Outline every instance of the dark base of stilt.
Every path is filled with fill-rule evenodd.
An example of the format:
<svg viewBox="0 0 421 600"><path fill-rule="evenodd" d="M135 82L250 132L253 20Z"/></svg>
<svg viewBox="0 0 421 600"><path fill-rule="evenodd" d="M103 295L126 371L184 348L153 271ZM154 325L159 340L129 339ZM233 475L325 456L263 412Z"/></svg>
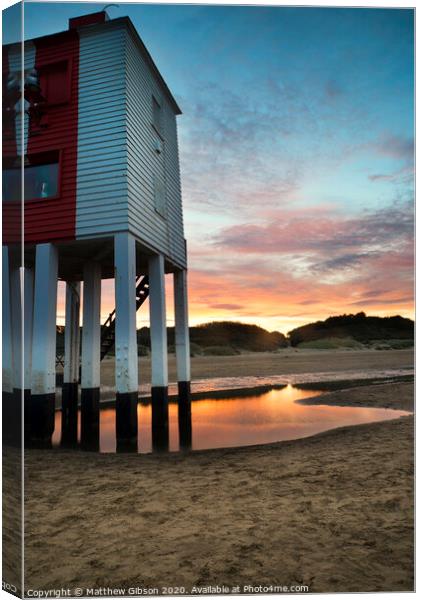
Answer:
<svg viewBox="0 0 421 600"><path fill-rule="evenodd" d="M32 394L25 390L25 445L30 447L45 448L50 448L52 444L51 439L54 431L55 419L55 393L45 394Z"/></svg>
<svg viewBox="0 0 421 600"><path fill-rule="evenodd" d="M192 445L192 429L191 406L191 385L189 381L187 382L178 382L178 413L179 435L179 440L180 448L186 449L190 449Z"/></svg>
<svg viewBox="0 0 421 600"><path fill-rule="evenodd" d="M72 446L77 445L77 432L78 410L78 383L76 382L68 383L70 382L64 382L62 388L62 412L61 435L61 446Z"/></svg>
<svg viewBox="0 0 421 600"><path fill-rule="evenodd" d="M138 451L138 442L137 438L135 439L128 439L130 440L122 439L117 439L116 442L116 452L119 453L137 453Z"/></svg>
<svg viewBox="0 0 421 600"><path fill-rule="evenodd" d="M169 449L168 399L168 387L152 387L151 393L152 399L152 441L153 449L164 451Z"/></svg>
<svg viewBox="0 0 421 600"><path fill-rule="evenodd" d="M138 419L137 412L138 396L138 392L133 392L129 393L116 393L116 430L117 450L118 452L137 451Z"/></svg>
<svg viewBox="0 0 421 600"><path fill-rule="evenodd" d="M25 445L30 445L30 419L29 414L31 395L31 390L27 388L24 392L24 402L23 406L24 414L24 423L23 438L25 442ZM20 396L20 389L18 392L15 390Z"/></svg>
<svg viewBox="0 0 421 600"><path fill-rule="evenodd" d="M191 397L191 382L189 381L179 381L178 384L178 391L179 403L182 402L188 402L190 405Z"/></svg>
<svg viewBox="0 0 421 600"><path fill-rule="evenodd" d="M21 390L15 390L12 392L2 392L2 417L3 429L2 434L3 443L9 446L17 447L21 447L22 439L22 405Z"/></svg>
<svg viewBox="0 0 421 600"><path fill-rule="evenodd" d="M98 388L81 389L81 447L86 450L99 451L99 411L100 389Z"/></svg>

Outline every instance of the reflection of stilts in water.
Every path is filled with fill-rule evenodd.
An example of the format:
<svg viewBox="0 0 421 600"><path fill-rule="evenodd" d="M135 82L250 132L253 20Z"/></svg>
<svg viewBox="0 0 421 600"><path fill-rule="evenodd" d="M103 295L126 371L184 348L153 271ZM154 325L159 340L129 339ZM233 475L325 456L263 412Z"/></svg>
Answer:
<svg viewBox="0 0 421 600"><path fill-rule="evenodd" d="M138 448L137 434L138 430L138 415L137 411L138 395L136 392L131 394L120 394L118 405L115 416L116 420L116 452L137 452Z"/></svg>
<svg viewBox="0 0 421 600"><path fill-rule="evenodd" d="M77 431L77 415L76 420L72 414L66 420L62 420L61 436L60 445L64 448L72 448L78 446Z"/></svg>
<svg viewBox="0 0 421 600"><path fill-rule="evenodd" d="M76 390L71 391L68 398L63 388L62 398L61 425L61 441L60 443L62 447L73 447L77 445L78 439L78 427L77 429L78 421L78 411L77 404L72 401L75 394L77 402L77 391L78 383L75 384Z"/></svg>
<svg viewBox="0 0 421 600"><path fill-rule="evenodd" d="M185 385L184 389L179 390L178 413L179 441L180 449L191 449L192 445L192 424L191 409L190 386L190 382L187 383L179 384L179 388Z"/></svg>
<svg viewBox="0 0 421 600"><path fill-rule="evenodd" d="M116 448L116 452L119 453L137 453L138 451L138 445L137 440L117 440Z"/></svg>
<svg viewBox="0 0 421 600"><path fill-rule="evenodd" d="M22 439L22 395L20 390L16 390L12 392L2 390L2 421L3 425L2 430L2 436L3 444L19 448L21 447Z"/></svg>
<svg viewBox="0 0 421 600"><path fill-rule="evenodd" d="M157 427L152 433L152 443L154 452L168 452L169 448L169 436L168 427Z"/></svg>
<svg viewBox="0 0 421 600"><path fill-rule="evenodd" d="M159 388L157 387L153 389L152 404L152 446L154 451L169 451L169 418L168 397L167 388Z"/></svg>

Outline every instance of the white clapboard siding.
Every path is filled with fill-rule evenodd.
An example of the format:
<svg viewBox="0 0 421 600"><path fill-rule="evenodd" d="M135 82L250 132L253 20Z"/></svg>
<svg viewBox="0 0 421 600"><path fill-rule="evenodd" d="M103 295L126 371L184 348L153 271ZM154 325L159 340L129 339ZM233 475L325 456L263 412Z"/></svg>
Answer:
<svg viewBox="0 0 421 600"><path fill-rule="evenodd" d="M120 231L129 231L148 247L163 254L173 263L181 267L186 265L175 110L157 76L146 59L136 36L125 20L118 20L106 24L80 29L78 154L76 233L78 239L111 234ZM161 108L162 138L153 127L153 96L159 101Z"/></svg>
<svg viewBox="0 0 421 600"><path fill-rule="evenodd" d="M116 26L80 28L79 33L80 54L79 59L78 148L76 235L78 239L98 236L128 229L127 186L127 142L125 106L125 90L126 86L124 68L125 42L126 34L124 26L117 24Z"/></svg>
<svg viewBox="0 0 421 600"><path fill-rule="evenodd" d="M129 227L134 234L165 255L173 262L180 266L185 266L186 260L183 228L175 111L160 83L148 64L132 32L128 30L126 50L127 100L128 182ZM161 106L162 139L153 126L153 96L157 99ZM156 206L156 198L162 203L162 192L165 197L165 211ZM157 153L157 140L162 142L162 153Z"/></svg>

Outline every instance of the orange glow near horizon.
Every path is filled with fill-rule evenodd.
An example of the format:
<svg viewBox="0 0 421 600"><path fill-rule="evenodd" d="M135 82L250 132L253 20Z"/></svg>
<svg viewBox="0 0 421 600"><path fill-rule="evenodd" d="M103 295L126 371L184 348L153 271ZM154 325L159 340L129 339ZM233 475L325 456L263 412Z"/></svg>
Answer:
<svg viewBox="0 0 421 600"><path fill-rule="evenodd" d="M321 299L314 302L309 310L303 310L302 300L295 295L290 299L285 299L281 305L274 294L266 294L254 295L245 290L229 296L229 301L225 303L221 301L221 307L209 306L204 299L207 289L194 287L194 283L190 285L189 302L189 313L190 325L194 326L213 321L233 321L258 325L269 331L279 331L285 334L297 327L332 316L346 313L349 314L364 311L367 315L384 317L398 314L407 318L414 319L414 307L412 302L407 302L394 306L393 311L389 305L381 302L367 306L356 306L351 303L344 303L340 294L335 295L325 301ZM112 280L104 280L102 288L101 319L103 323L114 308L114 293ZM167 324L170 328L174 323L172 277L167 275L166 279L167 289ZM57 319L58 325L64 325L65 306L64 283L60 281L59 286ZM149 306L147 300L137 313L137 327L149 326ZM250 299L244 309L245 304L245 297ZM234 309L235 305L241 306L241 309Z"/></svg>

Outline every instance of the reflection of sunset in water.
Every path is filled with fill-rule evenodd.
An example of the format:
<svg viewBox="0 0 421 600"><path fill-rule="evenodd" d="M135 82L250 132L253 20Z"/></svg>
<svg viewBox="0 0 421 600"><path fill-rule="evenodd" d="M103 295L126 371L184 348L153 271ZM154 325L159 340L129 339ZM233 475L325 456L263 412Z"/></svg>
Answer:
<svg viewBox="0 0 421 600"><path fill-rule="evenodd" d="M322 405L303 405L294 401L317 396L322 392L314 390L301 390L289 385L282 389L277 389L257 395L244 396L227 399L211 399L192 401L192 411L193 449L201 449L259 444L300 438L312 435L332 428L397 418L409 413L389 409L357 407L345 407ZM100 451L105 452L115 452L115 408L103 408L100 413ZM151 423L151 405L138 404L138 419L139 427L138 446L140 452L150 452L152 448ZM178 421L178 406L172 401L169 406L170 440L170 451L177 451L179 446ZM61 414L57 411L53 444L59 444L60 438Z"/></svg>

